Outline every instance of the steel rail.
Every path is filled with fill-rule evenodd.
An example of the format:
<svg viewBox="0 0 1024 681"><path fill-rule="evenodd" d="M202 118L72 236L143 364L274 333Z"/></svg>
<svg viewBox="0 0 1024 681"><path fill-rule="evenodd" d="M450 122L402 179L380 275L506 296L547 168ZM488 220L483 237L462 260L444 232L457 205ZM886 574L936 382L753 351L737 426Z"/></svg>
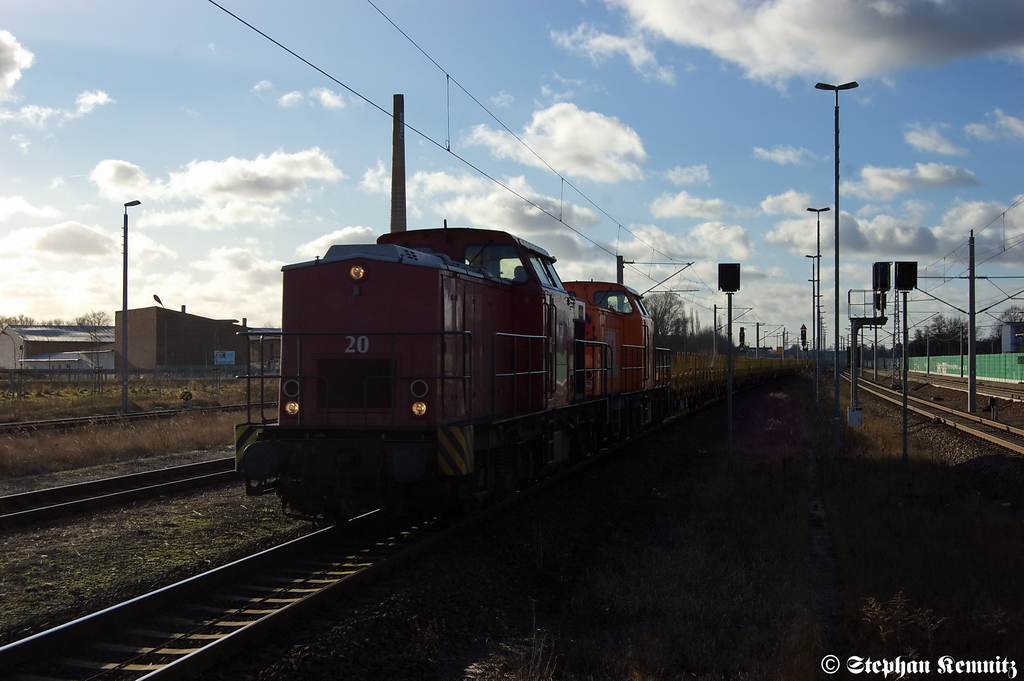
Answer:
<svg viewBox="0 0 1024 681"><path fill-rule="evenodd" d="M29 433L42 430L61 429L68 429L82 427L116 424L200 413L213 413L242 411L246 410L247 405L229 405L225 406L197 407L186 409L164 409L123 414L104 414L81 417L0 423L0 434ZM265 405L276 405L276 401Z"/></svg>
<svg viewBox="0 0 1024 681"><path fill-rule="evenodd" d="M1020 383L1005 381L996 381L980 379L976 385L976 392L981 395L996 397L1014 401L1024 401L1024 387ZM949 375L920 372L910 372L912 376L937 387L942 387L966 392L968 388L968 379Z"/></svg>
<svg viewBox="0 0 1024 681"><path fill-rule="evenodd" d="M1024 443L1024 430L968 413L913 397L908 397L908 410L966 433L1020 454L1024 454L1024 444L1017 443L1000 436L998 433L1021 438ZM864 382L859 384L859 388L891 403L902 406L902 395L893 391L874 384Z"/></svg>
<svg viewBox="0 0 1024 681"><path fill-rule="evenodd" d="M137 473L81 483L37 490L0 497L0 529L30 522L39 521L136 499L151 498L163 493L179 491L236 479L237 475L234 470L234 458L230 457Z"/></svg>

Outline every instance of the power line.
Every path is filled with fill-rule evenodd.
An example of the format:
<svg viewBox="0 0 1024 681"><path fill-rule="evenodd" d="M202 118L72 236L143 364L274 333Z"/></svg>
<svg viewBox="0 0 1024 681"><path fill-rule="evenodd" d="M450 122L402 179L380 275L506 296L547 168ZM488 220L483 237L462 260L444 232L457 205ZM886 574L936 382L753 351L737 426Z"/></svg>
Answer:
<svg viewBox="0 0 1024 681"><path fill-rule="evenodd" d="M445 151L480 175L572 231L583 240L613 257L617 254L563 220L561 214L557 215L541 205L525 196L457 153L450 149L450 139L443 144L408 123L407 118L403 123L405 127L440 149ZM592 205L639 241L648 247L655 248L625 228L592 200L556 171L527 144L514 133L446 71L425 51L375 5L367 0L373 7L440 70L468 96L510 134L514 137L558 177ZM392 113L258 28L224 7L214 0L207 1L242 24L360 99L387 116L393 117ZM631 268L639 274L653 280L650 276L646 275L635 268ZM672 257L663 253L667 259Z"/></svg>

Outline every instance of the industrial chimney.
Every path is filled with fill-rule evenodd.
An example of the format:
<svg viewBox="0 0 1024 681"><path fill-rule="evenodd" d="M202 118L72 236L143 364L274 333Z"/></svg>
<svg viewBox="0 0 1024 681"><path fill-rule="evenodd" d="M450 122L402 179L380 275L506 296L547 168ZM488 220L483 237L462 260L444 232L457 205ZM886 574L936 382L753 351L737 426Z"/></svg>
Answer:
<svg viewBox="0 0 1024 681"><path fill-rule="evenodd" d="M394 110L393 119L392 168L391 197L391 211L390 232L403 232L407 230L406 209L405 145L404 104L404 94L395 94L393 98L393 106Z"/></svg>

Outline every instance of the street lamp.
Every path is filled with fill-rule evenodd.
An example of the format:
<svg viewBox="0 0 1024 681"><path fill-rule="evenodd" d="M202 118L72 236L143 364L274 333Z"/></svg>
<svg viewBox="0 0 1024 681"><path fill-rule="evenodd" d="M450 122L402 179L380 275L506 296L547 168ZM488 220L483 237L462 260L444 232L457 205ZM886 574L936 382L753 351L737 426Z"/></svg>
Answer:
<svg viewBox="0 0 1024 681"><path fill-rule="evenodd" d="M818 272L814 297L815 331L814 335L815 343L815 378L816 400L820 403L820 382L821 378L820 367L820 347L822 343L820 302L821 254L820 217L821 213L829 211L830 207L818 208L807 207L806 211L817 213L816 246L816 259L818 266Z"/></svg>
<svg viewBox="0 0 1024 681"><path fill-rule="evenodd" d="M817 270L817 256L813 255L805 255L805 258L811 259L812 265L812 278L809 280L812 284L812 319L811 348L814 350L815 362L817 362L816 332L815 327L817 323L817 303L816 292ZM816 382L816 399L817 397L817 380Z"/></svg>
<svg viewBox="0 0 1024 681"><path fill-rule="evenodd" d="M142 201L134 200L124 203L123 238L123 298L122 313L121 384L122 392L121 409L122 413L127 413L128 409L128 229L129 225L128 208L140 205Z"/></svg>
<svg viewBox="0 0 1024 681"><path fill-rule="evenodd" d="M838 357L840 334L840 299L839 248L840 244L839 225L840 208L839 199L840 190L839 185L840 174L839 143L840 125L838 91L852 89L859 86L858 82L853 81L840 85L832 85L820 82L816 84L815 89L831 91L835 92L834 125L834 154L835 158L834 173L834 204L836 209L834 215L834 261L834 283L835 287L834 298L835 309L834 313L835 341L836 353L834 365L834 453L837 458L840 454L840 373Z"/></svg>

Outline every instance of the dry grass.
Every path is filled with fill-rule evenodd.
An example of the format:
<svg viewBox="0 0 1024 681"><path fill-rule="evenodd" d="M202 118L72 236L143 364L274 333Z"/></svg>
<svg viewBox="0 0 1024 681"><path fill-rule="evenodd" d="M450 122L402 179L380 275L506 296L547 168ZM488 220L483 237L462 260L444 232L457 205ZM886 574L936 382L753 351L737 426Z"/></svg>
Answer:
<svg viewBox="0 0 1024 681"><path fill-rule="evenodd" d="M7 390L0 394L0 423L52 419L118 413L121 408L121 388L119 382L106 381L102 383L84 382L58 377L53 380L22 381L7 386ZM181 393L187 390L193 394L193 406L215 406L245 403L245 382L233 379L183 379L147 376L142 378L132 377L129 382L128 402L131 411L143 411L166 408L182 408Z"/></svg>
<svg viewBox="0 0 1024 681"><path fill-rule="evenodd" d="M836 548L844 598L843 621L845 653L852 655L929 660L948 654L957 659L1006 659L1024 661L1024 580L1024 537L1021 511L1004 499L993 499L963 467L946 464L936 450L950 444L929 442L911 423L910 477L901 473L902 434L866 413L862 429L844 429L844 457L835 461L830 447L822 447L824 492ZM822 419L817 441L828 441L831 429Z"/></svg>
<svg viewBox="0 0 1024 681"><path fill-rule="evenodd" d="M600 537L582 557L577 549L566 555L570 537L534 535L531 547L541 588L530 636L517 639L505 652L504 673L481 677L520 679L628 679L634 681L679 678L708 680L813 678L819 658L811 593L805 462L799 408L793 396L776 394L738 405L737 421L752 425L751 437L738 440L731 473L725 468L722 412L707 411L663 436L661 450L637 459L627 455L603 476L610 488L585 504L582 532ZM785 456L763 443L794 435L797 440ZM634 491L637 463L646 468L638 495Z"/></svg>
<svg viewBox="0 0 1024 681"><path fill-rule="evenodd" d="M32 435L0 436L0 477L15 477L60 471L163 454L227 447L233 444L233 428L240 418L237 413L189 413L185 412L165 419L150 421L79 428L68 431L42 431Z"/></svg>
<svg viewBox="0 0 1024 681"><path fill-rule="evenodd" d="M81 428L65 431L41 431L31 435L0 436L0 476L13 477L58 471L155 455L230 446L233 441L233 428L240 418L238 414L205 414L184 412L165 419ZM0 401L0 422L30 421L118 413L121 407L120 386L108 385L96 392L67 383L54 385L47 381L22 384L19 396L9 393ZM182 408L181 392L187 390L192 393L194 407L240 404L245 402L245 383L233 380L143 379L134 378L130 383L129 401L130 411Z"/></svg>

